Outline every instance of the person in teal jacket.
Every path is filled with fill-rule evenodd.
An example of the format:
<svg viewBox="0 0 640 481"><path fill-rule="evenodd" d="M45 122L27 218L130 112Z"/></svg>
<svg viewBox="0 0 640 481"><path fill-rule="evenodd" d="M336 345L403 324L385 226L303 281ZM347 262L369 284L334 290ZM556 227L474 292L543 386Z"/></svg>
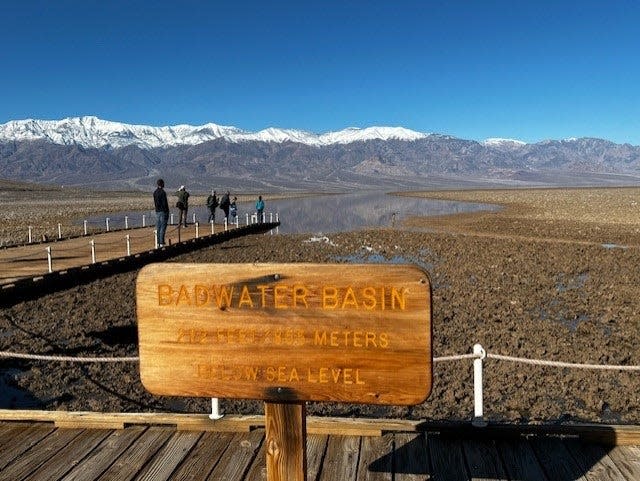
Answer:
<svg viewBox="0 0 640 481"><path fill-rule="evenodd" d="M264 213L265 204L264 202L261 195L257 199L256 206L255 205L258 221L258 223L263 223L264 221L264 217L263 219Z"/></svg>

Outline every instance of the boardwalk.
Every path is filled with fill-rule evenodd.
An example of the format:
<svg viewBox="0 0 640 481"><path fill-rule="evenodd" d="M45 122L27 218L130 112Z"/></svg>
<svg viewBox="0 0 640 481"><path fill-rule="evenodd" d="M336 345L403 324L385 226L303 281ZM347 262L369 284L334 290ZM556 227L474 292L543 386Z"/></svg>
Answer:
<svg viewBox="0 0 640 481"><path fill-rule="evenodd" d="M307 471L309 480L327 481L384 480L406 481L421 480L466 480L470 479L562 481L579 480L620 480L631 481L640 479L640 446L621 446L609 447L573 438L549 436L533 436L504 439L473 439L432 432L407 432L395 431L376 436L325 434L309 434L307 441ZM0 422L0 480L72 481L117 480L206 480L251 481L266 479L264 429L260 428L238 433L191 430L183 431L163 426L130 426L123 429L98 429L62 428L40 423Z"/></svg>
<svg viewBox="0 0 640 481"><path fill-rule="evenodd" d="M50 249L52 271L58 271L80 266L103 262L149 251L156 249L154 227L148 227L97 233L86 236L65 239L57 241L34 243L12 248L0 249L0 285L11 283L18 279L39 276L49 272L48 253L46 249ZM212 226L208 224L198 226L191 224L186 227L168 226L166 240L168 247L199 237L212 236ZM217 224L213 228L216 234L224 231L224 225ZM236 225L230 224L227 229L235 229Z"/></svg>

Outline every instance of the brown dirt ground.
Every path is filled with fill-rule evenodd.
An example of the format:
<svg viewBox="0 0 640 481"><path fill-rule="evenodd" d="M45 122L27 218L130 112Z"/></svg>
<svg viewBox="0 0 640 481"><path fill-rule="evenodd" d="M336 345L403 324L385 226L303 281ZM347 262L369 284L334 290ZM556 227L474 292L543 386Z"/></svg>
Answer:
<svg viewBox="0 0 640 481"><path fill-rule="evenodd" d="M478 342L490 353L556 361L618 365L640 365L640 269L640 216L636 202L640 189L557 189L548 190L429 193L423 195L501 203L506 207L500 212L430 218L412 218L402 228L369 230L330 235L328 241L310 241L310 235L250 236L174 258L174 262L366 262L372 259L414 263L428 270L433 285L433 348L435 357L469 353ZM82 356L136 356L137 352L134 285L137 272L117 275L0 310L0 349L14 352ZM527 423L580 421L640 424L640 378L637 372L603 371L534 366L488 359L485 363L485 417L490 420ZM1 407L133 412L148 411L208 412L209 399L154 397L141 386L137 363L87 364L0 360L0 366L9 385L29 393L30 397L14 394ZM326 403L309 403L308 414L424 419L445 421L468 420L473 416L472 364L469 360L434 363L432 396L423 404L411 407ZM260 401L220 400L223 413L262 413Z"/></svg>

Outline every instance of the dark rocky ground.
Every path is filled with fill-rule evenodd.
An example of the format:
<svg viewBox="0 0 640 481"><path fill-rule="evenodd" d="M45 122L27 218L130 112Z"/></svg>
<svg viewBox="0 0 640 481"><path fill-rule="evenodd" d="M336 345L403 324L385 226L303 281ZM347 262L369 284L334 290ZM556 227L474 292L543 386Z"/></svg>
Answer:
<svg viewBox="0 0 640 481"><path fill-rule="evenodd" d="M498 216L474 216L472 230L467 223L463 230L451 219L421 222L422 230L386 229L336 234L327 239L310 242L310 235L254 235L174 258L175 262L412 262L428 270L433 286L433 348L435 357L469 353L475 343L481 343L488 352L528 358L583 363L640 365L640 248L640 240L625 229L623 238L633 244L626 248L602 246L607 239L615 238L616 227L609 226L589 242L572 238L575 227L569 223L528 222L525 228L520 224L517 237L509 237L509 226ZM104 279L0 310L0 349L14 352L82 356L137 356L135 280L137 271ZM485 418L498 421L548 423L577 421L640 423L640 378L637 372L600 371L532 366L488 359L485 363ZM87 364L0 359L5 384L0 407L130 412L153 411L209 412L210 399L153 397L141 385L137 363ZM434 363L433 392L425 403L412 407L309 403L308 414L425 419L442 421L469 420L473 415L472 362L468 360ZM229 413L262 413L262 402L221 399L221 411ZM425 229L436 227L446 232Z"/></svg>

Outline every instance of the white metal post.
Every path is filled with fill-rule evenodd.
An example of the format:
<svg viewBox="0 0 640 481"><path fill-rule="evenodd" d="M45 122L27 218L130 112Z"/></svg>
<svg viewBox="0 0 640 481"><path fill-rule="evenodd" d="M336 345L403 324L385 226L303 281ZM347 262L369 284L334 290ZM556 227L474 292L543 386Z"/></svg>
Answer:
<svg viewBox="0 0 640 481"><path fill-rule="evenodd" d="M61 227L61 223L58 223L58 239L61 239L62 237Z"/></svg>
<svg viewBox="0 0 640 481"><path fill-rule="evenodd" d="M28 229L28 243L32 243L32 226L29 226Z"/></svg>
<svg viewBox="0 0 640 481"><path fill-rule="evenodd" d="M488 424L483 418L483 362L486 357L486 352L480 344L475 344L473 347L473 354L479 357L476 357L473 362L474 384L474 418L471 424L476 427L484 427Z"/></svg>
<svg viewBox="0 0 640 481"><path fill-rule="evenodd" d="M46 249L47 253L48 265L48 272L51 273L53 272L52 267L52 259L51 248L49 245Z"/></svg>
<svg viewBox="0 0 640 481"><path fill-rule="evenodd" d="M174 225L174 215L172 212L170 215L170 225Z"/></svg>
<svg viewBox="0 0 640 481"><path fill-rule="evenodd" d="M126 236L127 257L131 255L131 251L130 236L128 233Z"/></svg>
<svg viewBox="0 0 640 481"><path fill-rule="evenodd" d="M84 220L83 223L84 231L84 235L86 236L88 232L87 227L87 220Z"/></svg>
<svg viewBox="0 0 640 481"><path fill-rule="evenodd" d="M274 222L273 221L273 212L270 212L270 223Z"/></svg>
<svg viewBox="0 0 640 481"><path fill-rule="evenodd" d="M199 223L194 221L195 225L195 237L196 239L199 238ZM194 218L195 220L195 216L194 214Z"/></svg>
<svg viewBox="0 0 640 481"><path fill-rule="evenodd" d="M225 216L224 223L224 230L227 231L228 229L228 220Z"/></svg>
<svg viewBox="0 0 640 481"><path fill-rule="evenodd" d="M240 216L236 215L235 220L235 225L237 229L239 226L239 217Z"/></svg>
<svg viewBox="0 0 640 481"><path fill-rule="evenodd" d="M124 217L125 225L125 229L128 229L129 228L128 221L128 216L126 216Z"/></svg>
<svg viewBox="0 0 640 481"><path fill-rule="evenodd" d="M105 219L106 225L106 231L108 232L110 231L109 227L109 223L110 219L108 217Z"/></svg>
<svg viewBox="0 0 640 481"><path fill-rule="evenodd" d="M224 415L219 413L219 399L217 398L211 398L211 407L212 411L209 417L212 420L216 420L221 419Z"/></svg>
<svg viewBox="0 0 640 481"><path fill-rule="evenodd" d="M213 236L214 232L214 221L212 220L210 221L211 227L211 233Z"/></svg>
<svg viewBox="0 0 640 481"><path fill-rule="evenodd" d="M94 265L96 262L96 255L95 244L95 240L92 239L90 243L91 244L91 248L92 262Z"/></svg>
<svg viewBox="0 0 640 481"><path fill-rule="evenodd" d="M246 224L248 227L249 223L249 214L247 211L246 216Z"/></svg>
<svg viewBox="0 0 640 481"><path fill-rule="evenodd" d="M196 222L196 215L195 211L192 215L194 225Z"/></svg>
<svg viewBox="0 0 640 481"><path fill-rule="evenodd" d="M157 229L153 231L155 245L155 249L158 249L159 247L158 241L157 238Z"/></svg>
<svg viewBox="0 0 640 481"><path fill-rule="evenodd" d="M142 217L142 226L143 228L146 227L146 214L143 214Z"/></svg>

